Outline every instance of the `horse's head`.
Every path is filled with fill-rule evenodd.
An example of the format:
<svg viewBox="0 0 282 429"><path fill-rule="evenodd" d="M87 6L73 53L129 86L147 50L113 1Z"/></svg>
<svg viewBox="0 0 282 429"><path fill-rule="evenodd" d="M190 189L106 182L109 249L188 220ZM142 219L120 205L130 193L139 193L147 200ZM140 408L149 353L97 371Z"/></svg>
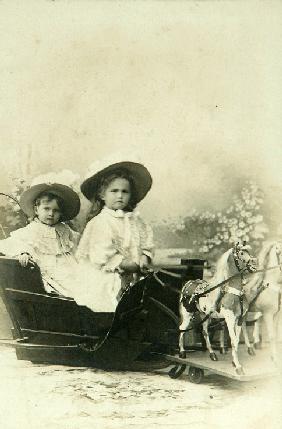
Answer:
<svg viewBox="0 0 282 429"><path fill-rule="evenodd" d="M233 250L232 250L235 263L239 271L243 271L246 270L249 272L255 272L257 269L258 263L257 258L251 255L250 250L251 252L251 247L244 242L241 245L238 241L233 248Z"/></svg>
<svg viewBox="0 0 282 429"><path fill-rule="evenodd" d="M276 241L273 247L274 254L277 261L278 265L280 265L280 271L282 268L281 266L282 262L282 240L277 240L279 241Z"/></svg>

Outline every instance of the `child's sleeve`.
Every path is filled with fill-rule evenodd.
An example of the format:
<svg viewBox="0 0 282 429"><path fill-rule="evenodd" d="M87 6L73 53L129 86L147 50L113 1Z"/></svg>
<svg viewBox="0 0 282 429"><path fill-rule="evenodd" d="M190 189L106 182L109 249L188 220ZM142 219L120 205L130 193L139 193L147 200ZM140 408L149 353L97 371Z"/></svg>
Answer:
<svg viewBox="0 0 282 429"><path fill-rule="evenodd" d="M114 244L112 229L105 223L103 219L96 217L91 220L87 225L84 231L78 247L76 255L78 259L89 260L94 267L105 271L114 272L119 266L123 259L123 255L119 252Z"/></svg>
<svg viewBox="0 0 282 429"><path fill-rule="evenodd" d="M11 257L15 257L23 253L29 253L32 257L34 250L30 244L29 226L26 227L22 228L11 233L11 236L8 238L0 241L0 252L5 255Z"/></svg>
<svg viewBox="0 0 282 429"><path fill-rule="evenodd" d="M151 227L146 222L142 221L141 243L141 253L147 256L152 260L154 255L154 247L153 231Z"/></svg>

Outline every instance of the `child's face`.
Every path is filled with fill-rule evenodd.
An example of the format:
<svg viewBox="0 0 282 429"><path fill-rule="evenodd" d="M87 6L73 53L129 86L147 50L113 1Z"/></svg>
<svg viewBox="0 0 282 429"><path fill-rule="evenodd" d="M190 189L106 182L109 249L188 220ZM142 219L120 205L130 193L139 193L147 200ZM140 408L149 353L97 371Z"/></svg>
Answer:
<svg viewBox="0 0 282 429"><path fill-rule="evenodd" d="M100 198L105 202L105 206L113 210L121 210L125 209L128 205L131 197L130 185L127 179L121 178L117 178L113 180L103 192Z"/></svg>
<svg viewBox="0 0 282 429"><path fill-rule="evenodd" d="M53 225L59 222L61 215L61 211L58 205L56 200L51 200L43 199L38 206L35 207L35 213L37 216L40 222L41 222L48 225Z"/></svg>

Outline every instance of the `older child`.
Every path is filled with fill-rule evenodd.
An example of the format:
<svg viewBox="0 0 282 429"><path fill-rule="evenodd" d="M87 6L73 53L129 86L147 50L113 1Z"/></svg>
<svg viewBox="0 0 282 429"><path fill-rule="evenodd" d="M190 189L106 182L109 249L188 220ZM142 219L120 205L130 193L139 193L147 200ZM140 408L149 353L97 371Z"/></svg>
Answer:
<svg viewBox="0 0 282 429"><path fill-rule="evenodd" d="M19 260L20 264L25 267L30 263L36 263L40 268L45 288L47 292L54 292L65 295L70 296L70 269L72 264L76 264L74 257L74 252L77 246L79 234L75 232L66 224L62 222L73 218L78 214L80 207L80 203L79 196L70 188L61 184L38 184L30 188L23 193L20 199L20 205L22 209L28 216L33 219L27 226L12 232L10 237L4 240L0 241L0 252L8 256L15 257Z"/></svg>
<svg viewBox="0 0 282 429"><path fill-rule="evenodd" d="M104 166L102 169L100 162L98 169L94 166L91 176L82 183L81 188L84 195L95 204L96 211L95 216L87 224L78 247L77 258L89 267L89 275L94 283L85 282L83 287L79 291L80 296L75 297L76 301L87 306L95 311L115 311L122 289L132 282L140 272L146 272L150 265L152 259L153 241L152 230L141 218L138 213L134 210L138 202L142 200L150 189L152 182L151 176L147 169L141 164L127 161Z"/></svg>

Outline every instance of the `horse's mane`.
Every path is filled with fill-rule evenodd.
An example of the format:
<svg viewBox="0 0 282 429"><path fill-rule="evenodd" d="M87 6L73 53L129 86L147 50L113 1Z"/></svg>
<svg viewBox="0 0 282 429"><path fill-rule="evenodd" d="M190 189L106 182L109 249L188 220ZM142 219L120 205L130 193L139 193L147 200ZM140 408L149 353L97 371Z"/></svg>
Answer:
<svg viewBox="0 0 282 429"><path fill-rule="evenodd" d="M258 260L260 265L261 265L266 263L266 259L268 256L270 260L270 253L273 246L276 245L277 242L275 241L266 241L263 246L258 256Z"/></svg>
<svg viewBox="0 0 282 429"><path fill-rule="evenodd" d="M275 261L272 261L272 255L273 257L272 250L275 245L276 245L277 241L265 241L259 253L258 258L258 262L259 266L258 269L263 269L272 266L276 265ZM262 282L265 276L264 272L252 275L250 279L247 284L248 288L251 289L258 286L258 284Z"/></svg>
<svg viewBox="0 0 282 429"><path fill-rule="evenodd" d="M232 252L232 248L231 248L222 255L219 259L216 264L216 270L211 282L212 285L215 285L227 279L230 275L229 276L228 259L229 257Z"/></svg>

